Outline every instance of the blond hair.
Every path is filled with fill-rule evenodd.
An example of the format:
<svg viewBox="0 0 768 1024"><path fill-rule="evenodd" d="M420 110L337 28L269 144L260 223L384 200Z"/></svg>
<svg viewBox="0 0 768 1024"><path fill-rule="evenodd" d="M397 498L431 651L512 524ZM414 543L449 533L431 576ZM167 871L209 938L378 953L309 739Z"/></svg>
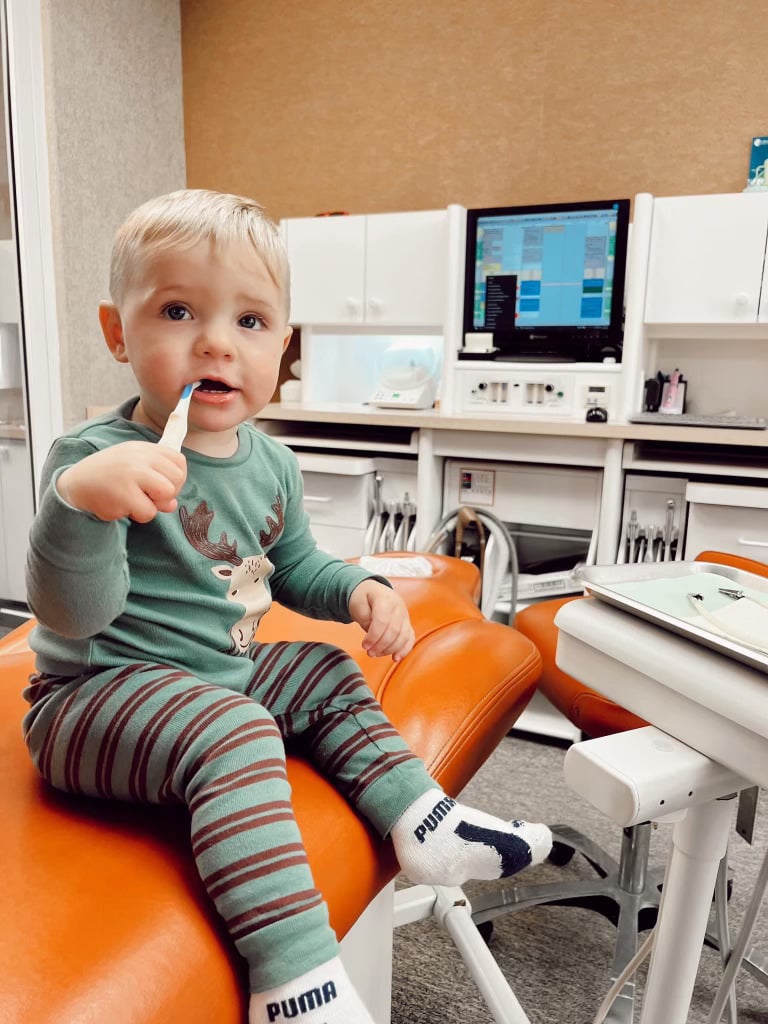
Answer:
<svg viewBox="0 0 768 1024"><path fill-rule="evenodd" d="M202 189L186 189L173 192L147 201L132 212L117 231L112 250L109 285L112 301L119 306L140 260L146 254L176 247L189 248L202 241L209 241L220 247L235 242L250 244L263 263L282 296L286 317L289 311L290 279L287 255L276 224L268 217L261 205L249 198Z"/></svg>

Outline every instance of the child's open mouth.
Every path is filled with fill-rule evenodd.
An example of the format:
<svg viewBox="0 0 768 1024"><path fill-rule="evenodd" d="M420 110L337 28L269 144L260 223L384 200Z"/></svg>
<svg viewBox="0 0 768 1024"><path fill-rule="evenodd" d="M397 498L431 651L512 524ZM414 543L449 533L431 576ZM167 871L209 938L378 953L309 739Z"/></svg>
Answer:
<svg viewBox="0 0 768 1024"><path fill-rule="evenodd" d="M229 385L222 381L203 378L198 389L197 388L198 393L216 393L221 394L230 392L233 390Z"/></svg>

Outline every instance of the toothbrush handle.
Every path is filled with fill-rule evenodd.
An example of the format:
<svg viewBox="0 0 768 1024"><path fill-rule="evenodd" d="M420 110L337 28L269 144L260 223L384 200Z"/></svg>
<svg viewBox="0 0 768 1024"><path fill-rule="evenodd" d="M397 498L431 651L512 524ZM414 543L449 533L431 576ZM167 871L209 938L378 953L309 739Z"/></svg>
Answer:
<svg viewBox="0 0 768 1024"><path fill-rule="evenodd" d="M187 425L186 416L180 413L177 408L169 417L162 435L158 443L159 444L180 452L187 432Z"/></svg>

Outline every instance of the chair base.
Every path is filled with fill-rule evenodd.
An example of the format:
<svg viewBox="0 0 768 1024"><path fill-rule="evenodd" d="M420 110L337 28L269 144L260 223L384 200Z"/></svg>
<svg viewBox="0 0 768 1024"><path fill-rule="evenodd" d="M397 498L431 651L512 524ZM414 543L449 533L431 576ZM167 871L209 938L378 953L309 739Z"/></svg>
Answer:
<svg viewBox="0 0 768 1024"><path fill-rule="evenodd" d="M395 892L394 927L400 927L416 921L434 918L447 931L496 1024L532 1024L473 922L472 906L461 888L424 885L414 885Z"/></svg>
<svg viewBox="0 0 768 1024"><path fill-rule="evenodd" d="M571 858L567 851L578 852L590 863L598 877L570 882L504 886L500 890L473 898L473 920L480 928L501 915L539 905L577 906L599 912L615 925L617 932L609 985L613 982L636 953L639 933L654 926L658 912L664 868L647 868L651 823L645 822L624 829L620 858L618 862L583 834L565 825L557 825L552 828L555 845L554 863L564 863ZM635 982L631 978L625 985L606 1018L606 1024L632 1024L635 1004Z"/></svg>

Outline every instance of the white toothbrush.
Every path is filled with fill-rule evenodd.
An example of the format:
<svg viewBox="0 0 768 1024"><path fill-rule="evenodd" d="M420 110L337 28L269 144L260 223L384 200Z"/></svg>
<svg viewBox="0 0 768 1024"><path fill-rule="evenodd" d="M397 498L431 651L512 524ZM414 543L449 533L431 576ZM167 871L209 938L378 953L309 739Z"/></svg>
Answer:
<svg viewBox="0 0 768 1024"><path fill-rule="evenodd" d="M169 416L163 433L158 443L174 449L180 451L187 433L187 422L189 406L193 390L201 385L201 380L185 386L175 408Z"/></svg>

